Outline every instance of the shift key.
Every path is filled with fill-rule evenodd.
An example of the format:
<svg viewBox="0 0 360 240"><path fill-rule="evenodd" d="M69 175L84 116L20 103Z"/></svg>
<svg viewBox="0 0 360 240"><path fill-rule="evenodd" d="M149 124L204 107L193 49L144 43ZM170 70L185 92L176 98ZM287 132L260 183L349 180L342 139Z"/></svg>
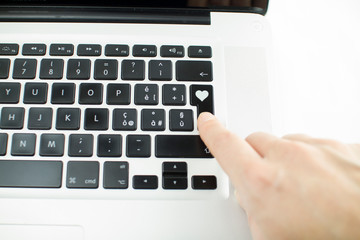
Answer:
<svg viewBox="0 0 360 240"><path fill-rule="evenodd" d="M209 150L205 145L201 139L199 135L157 135L155 138L155 153L156 157L171 158L213 158Z"/></svg>

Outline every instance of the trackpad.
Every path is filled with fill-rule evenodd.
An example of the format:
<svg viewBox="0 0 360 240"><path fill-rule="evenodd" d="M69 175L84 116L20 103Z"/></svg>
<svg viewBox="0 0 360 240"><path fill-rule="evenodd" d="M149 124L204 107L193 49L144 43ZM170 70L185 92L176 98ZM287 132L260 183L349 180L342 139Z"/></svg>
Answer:
<svg viewBox="0 0 360 240"><path fill-rule="evenodd" d="M63 226L41 225L4 225L0 224L0 240L27 240L31 239L42 240L84 240L84 232L82 227L78 226Z"/></svg>

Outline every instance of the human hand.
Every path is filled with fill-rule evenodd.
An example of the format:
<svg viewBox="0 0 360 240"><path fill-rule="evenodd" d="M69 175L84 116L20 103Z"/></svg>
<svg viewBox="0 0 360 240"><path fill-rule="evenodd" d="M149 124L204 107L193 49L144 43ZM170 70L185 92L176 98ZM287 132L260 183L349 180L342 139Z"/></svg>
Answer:
<svg viewBox="0 0 360 240"><path fill-rule="evenodd" d="M240 205L244 208L248 216L250 228L254 239L354 239L360 239L360 145L354 144L350 145L331 140L313 138L303 135L290 135L280 138L264 133L253 133L244 140L239 138L224 128L214 116L208 113L202 113L198 120L198 127L202 139L228 175L236 190L236 194Z"/></svg>

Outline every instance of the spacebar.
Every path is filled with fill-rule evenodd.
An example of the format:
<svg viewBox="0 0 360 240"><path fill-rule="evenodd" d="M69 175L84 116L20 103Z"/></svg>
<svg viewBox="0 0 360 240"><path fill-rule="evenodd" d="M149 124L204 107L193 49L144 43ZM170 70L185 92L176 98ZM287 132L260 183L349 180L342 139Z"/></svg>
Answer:
<svg viewBox="0 0 360 240"><path fill-rule="evenodd" d="M0 160L0 187L13 187L36 188L61 188L62 173L63 163L60 161L38 161L4 160Z"/></svg>
<svg viewBox="0 0 360 240"><path fill-rule="evenodd" d="M201 139L199 135L157 135L155 138L155 153L156 157L166 158L213 158L213 157Z"/></svg>

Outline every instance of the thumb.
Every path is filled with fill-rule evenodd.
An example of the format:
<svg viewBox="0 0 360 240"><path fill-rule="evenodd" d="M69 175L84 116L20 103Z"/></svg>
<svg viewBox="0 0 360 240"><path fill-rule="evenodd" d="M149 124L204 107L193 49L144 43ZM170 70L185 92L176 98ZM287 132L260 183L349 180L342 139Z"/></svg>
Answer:
<svg viewBox="0 0 360 240"><path fill-rule="evenodd" d="M223 127L221 123L217 120L215 116L209 113L201 113L198 119L198 126L201 138L227 174L228 174L234 186L242 194L255 191L254 194L258 194L257 189L262 190L255 186L263 185L264 181L267 182L272 175L268 163L263 160L263 159L245 140L241 139Z"/></svg>

